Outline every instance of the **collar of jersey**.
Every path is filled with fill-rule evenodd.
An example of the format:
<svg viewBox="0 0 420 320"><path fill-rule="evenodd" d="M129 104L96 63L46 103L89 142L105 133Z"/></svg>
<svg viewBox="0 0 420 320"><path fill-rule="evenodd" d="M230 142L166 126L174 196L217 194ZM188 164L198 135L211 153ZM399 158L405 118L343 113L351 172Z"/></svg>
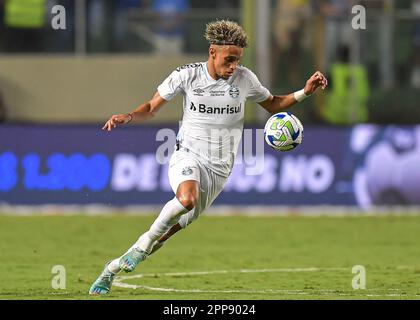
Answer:
<svg viewBox="0 0 420 320"><path fill-rule="evenodd" d="M204 68L206 76L210 82L212 82L216 83L220 81L224 81L228 82L228 80L223 80L225 79L220 78L217 80L213 79L209 73L208 68L208 62L205 62Z"/></svg>

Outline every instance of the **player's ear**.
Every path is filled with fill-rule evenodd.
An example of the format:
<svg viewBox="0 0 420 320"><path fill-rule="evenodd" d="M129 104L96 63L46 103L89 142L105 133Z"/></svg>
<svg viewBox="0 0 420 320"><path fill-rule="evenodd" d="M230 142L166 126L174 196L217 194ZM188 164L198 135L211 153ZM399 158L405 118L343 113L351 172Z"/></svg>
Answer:
<svg viewBox="0 0 420 320"><path fill-rule="evenodd" d="M216 57L216 50L214 46L210 46L209 50L209 54L214 60Z"/></svg>

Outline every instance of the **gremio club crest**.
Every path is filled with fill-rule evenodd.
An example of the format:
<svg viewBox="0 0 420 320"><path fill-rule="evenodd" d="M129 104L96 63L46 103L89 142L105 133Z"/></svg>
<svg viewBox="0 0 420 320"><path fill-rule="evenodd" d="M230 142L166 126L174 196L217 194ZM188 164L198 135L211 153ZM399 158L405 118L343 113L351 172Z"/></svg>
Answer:
<svg viewBox="0 0 420 320"><path fill-rule="evenodd" d="M236 86L232 86L229 91L229 93L230 97L235 98L239 97L239 90Z"/></svg>

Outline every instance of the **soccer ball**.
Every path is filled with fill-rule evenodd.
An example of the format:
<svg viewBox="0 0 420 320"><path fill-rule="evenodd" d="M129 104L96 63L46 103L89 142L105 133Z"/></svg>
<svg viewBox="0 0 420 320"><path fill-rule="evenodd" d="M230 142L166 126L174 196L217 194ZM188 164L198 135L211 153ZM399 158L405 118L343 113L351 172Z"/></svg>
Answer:
<svg viewBox="0 0 420 320"><path fill-rule="evenodd" d="M289 151L294 149L302 142L303 136L303 127L299 119L295 116L289 112L282 112L272 115L267 121L264 130L264 135L266 143L271 147L276 150L281 151Z"/></svg>

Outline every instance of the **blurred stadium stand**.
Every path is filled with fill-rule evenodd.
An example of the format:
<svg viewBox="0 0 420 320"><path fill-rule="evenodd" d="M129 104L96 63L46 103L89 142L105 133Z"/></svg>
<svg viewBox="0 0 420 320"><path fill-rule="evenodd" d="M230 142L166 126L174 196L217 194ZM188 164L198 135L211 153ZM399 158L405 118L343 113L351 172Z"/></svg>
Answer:
<svg viewBox="0 0 420 320"><path fill-rule="evenodd" d="M372 185L371 177L386 176L389 171L407 178L417 176L420 138L418 126L405 126L420 123L419 93L420 87L420 0L257 0L112 0L0 0L0 136L0 191L5 193L10 203L19 202L22 194L30 193L25 199L64 199L68 193L60 193L58 198L51 194L31 193L34 188L54 190L54 174L44 176L48 159L72 162L83 151L84 162L96 151L110 163L126 152L136 156L135 151L139 147L139 162L148 160L156 146L154 141L144 150L124 136L128 131L132 136L154 133L163 123L175 129L182 116L181 96L172 102L152 120L155 127L136 126L109 139L111 145L121 145L112 151L107 144L101 145L96 129L112 114L130 111L153 94L158 84L175 68L188 62L207 60L208 45L203 36L206 23L216 19L228 18L240 22L252 38L242 63L254 70L262 81L273 93L282 94L300 89L312 72L318 69L328 75L330 88L292 109L308 129L305 146L291 155L275 154L267 158L280 178L283 166L291 175L291 186L274 185L265 196L270 199L286 189L289 205L317 203L314 199L337 200L338 204L368 206L373 203L416 204L419 197L408 190L420 190L411 179L411 187L399 194L397 185L388 180L381 186ZM226 195L221 202L227 204L233 199L260 204L265 188L239 174L230 182L236 194ZM97 195L106 204L112 198L121 202L136 203L137 191L153 187L155 200L161 192L169 192L163 179L156 187L151 179L144 185L132 186L127 196L114 189L110 180L102 186L108 193ZM367 30L353 30L351 9L357 3L367 8ZM260 107L246 107L246 120L248 125L259 129L267 116ZM56 4L66 7L66 30L53 30L51 8ZM24 139L27 134L44 137L49 127L56 137L37 146L35 139ZM20 162L29 166L8 176L8 180L1 176ZM77 143L71 139L80 129L80 125L91 125ZM325 193L320 196L314 181L322 182L325 177ZM391 164L399 161L399 157L405 161L397 170L389 170ZM9 131L16 134L18 145L8 138ZM108 174L116 177L115 167L108 167ZM385 156L389 161L382 167L377 165ZM120 165L138 161L129 157ZM307 172L308 168L313 169L313 182ZM82 192L76 202L90 194ZM159 167L159 175L166 176L163 168ZM360 194L355 185L364 185ZM382 126L362 126L363 122ZM60 131L56 124L67 124ZM242 190L248 183L252 191ZM326 141L326 146L319 146L319 141ZM91 141L91 145L84 146L84 141ZM57 137L64 139L63 147ZM28 171L36 174L28 178Z"/></svg>
<svg viewBox="0 0 420 320"><path fill-rule="evenodd" d="M130 109L151 94L162 77L178 65L186 62L206 59L207 45L202 35L206 22L219 18L235 19L246 26L257 26L268 21L271 31L269 48L263 48L268 54L267 68L256 63L256 46L261 35L250 29L252 43L244 63L252 67L271 90L277 93L289 92L299 88L314 69L324 70L330 77L330 92L305 102L305 107L294 110L305 123L348 124L364 122L377 123L419 123L420 113L416 99L420 85L420 5L418 0L384 0L356 1L367 7L367 29L355 31L350 28L352 1L318 0L285 0L256 2L247 0L215 1L182 0L177 1L141 0L100 1L96 0L61 1L31 0L24 1L2 0L0 4L1 27L0 32L0 84L10 121L27 121L102 122L105 115L111 111ZM66 9L68 29L55 31L51 27L51 6L61 3ZM16 3L30 4L33 12L26 13L27 24L22 18L13 20L13 14L18 15ZM169 111L159 117L158 121L171 122L179 116L179 108L173 108L174 115ZM259 21L258 14L248 14L261 10L259 3L265 3L270 9L265 21ZM69 104L91 112L78 112L69 117L66 110ZM160 43L165 32L168 38L168 52L162 52ZM117 94L112 97L104 97L110 90L99 91L109 84ZM261 121L255 111L247 115L247 121ZM107 80L116 82L103 83L107 68L114 78ZM35 107L47 111L39 116L30 111ZM25 105L24 96L30 96L34 106ZM84 82L91 84L91 89L81 90ZM334 83L347 85L345 91ZM85 24L75 23L86 16ZM183 38L180 44L171 38ZM66 91L73 91L70 101ZM338 117L325 117L335 112ZM354 116L360 111L366 116ZM46 13L42 20L39 16L42 12ZM39 5L45 6L45 10L40 11ZM342 64L339 72L336 63ZM85 40L84 46L77 44Z"/></svg>

